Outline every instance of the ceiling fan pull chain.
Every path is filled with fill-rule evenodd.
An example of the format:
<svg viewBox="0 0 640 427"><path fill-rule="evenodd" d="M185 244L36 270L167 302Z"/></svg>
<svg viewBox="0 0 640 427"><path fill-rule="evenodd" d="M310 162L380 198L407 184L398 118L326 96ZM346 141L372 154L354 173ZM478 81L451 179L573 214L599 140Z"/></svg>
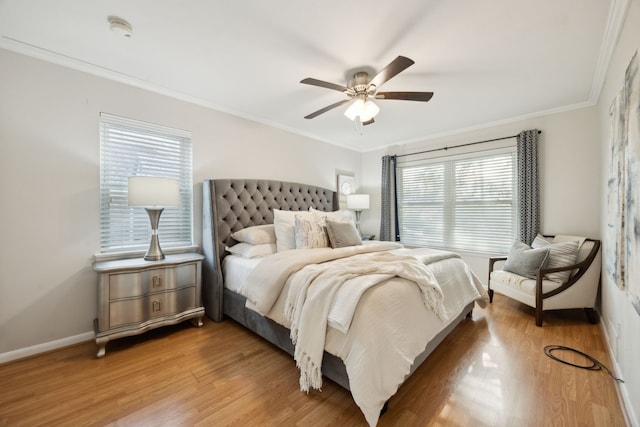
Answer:
<svg viewBox="0 0 640 427"><path fill-rule="evenodd" d="M363 125L361 120L359 116L353 121L354 123L354 127L355 131L360 133L360 136L363 136L364 125Z"/></svg>

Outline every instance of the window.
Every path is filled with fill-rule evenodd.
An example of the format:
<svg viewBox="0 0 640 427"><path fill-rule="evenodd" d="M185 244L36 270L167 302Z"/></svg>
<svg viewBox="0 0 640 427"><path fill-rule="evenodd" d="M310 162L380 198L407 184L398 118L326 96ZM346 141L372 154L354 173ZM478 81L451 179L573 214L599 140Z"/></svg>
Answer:
<svg viewBox="0 0 640 427"><path fill-rule="evenodd" d="M180 202L178 207L166 207L161 216L158 231L162 248L192 245L192 156L191 133L187 132L101 113L100 118L100 238L101 252L135 251L149 249L151 228L148 214L143 207L128 207L128 177L137 175L170 177L180 181Z"/></svg>
<svg viewBox="0 0 640 427"><path fill-rule="evenodd" d="M514 146L506 149L463 155L398 162L397 170L398 215L400 238L405 245L430 246L482 252L507 252L515 239L516 229L516 151Z"/></svg>

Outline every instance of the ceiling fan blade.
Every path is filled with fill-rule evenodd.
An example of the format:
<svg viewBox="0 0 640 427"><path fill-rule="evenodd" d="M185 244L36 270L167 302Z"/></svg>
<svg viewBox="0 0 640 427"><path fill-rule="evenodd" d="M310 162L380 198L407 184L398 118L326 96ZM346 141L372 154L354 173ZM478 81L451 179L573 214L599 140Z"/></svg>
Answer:
<svg viewBox="0 0 640 427"><path fill-rule="evenodd" d="M393 60L390 64L376 74L370 82L369 84L379 87L384 83L410 66L414 64L414 61L406 57L402 56L398 56L397 58Z"/></svg>
<svg viewBox="0 0 640 427"><path fill-rule="evenodd" d="M345 99L340 101L323 108L308 115L303 118L307 119L311 119L317 117L317 116L337 107L351 101L350 99Z"/></svg>
<svg viewBox="0 0 640 427"><path fill-rule="evenodd" d="M375 122L374 118L371 118L370 120L363 122L362 123L363 126L369 125Z"/></svg>
<svg viewBox="0 0 640 427"><path fill-rule="evenodd" d="M433 92L377 92L375 96L376 99L383 99L402 100L419 101L426 102L430 100L433 96Z"/></svg>
<svg viewBox="0 0 640 427"><path fill-rule="evenodd" d="M302 80L301 79L300 83L326 88L343 92L348 91L347 87L332 83L312 78L306 78Z"/></svg>

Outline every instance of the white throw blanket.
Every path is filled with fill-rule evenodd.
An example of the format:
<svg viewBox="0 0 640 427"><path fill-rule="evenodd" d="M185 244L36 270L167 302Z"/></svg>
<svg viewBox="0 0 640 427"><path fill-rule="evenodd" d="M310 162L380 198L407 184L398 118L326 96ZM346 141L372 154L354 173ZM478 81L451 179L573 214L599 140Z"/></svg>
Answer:
<svg viewBox="0 0 640 427"><path fill-rule="evenodd" d="M300 385L302 391L308 392L310 387L320 389L322 384L321 366L329 314L332 305L342 308L343 319L352 319L359 298L345 301L333 299L336 293L342 286L349 286L349 281L364 276L365 280L359 280L359 296L367 289L396 276L412 281L419 287L424 305L435 313L438 318L444 321L446 317L442 303L443 294L432 272L422 263L414 257L397 255L387 252L378 252L369 254L362 254L329 262L307 266L298 273L291 282L285 306L285 316L291 323L291 340L296 344L294 358L300 370ZM348 325L341 325L343 329L348 330Z"/></svg>
<svg viewBox="0 0 640 427"><path fill-rule="evenodd" d="M371 242L367 244L336 249L328 248L302 249L283 251L272 255L262 260L245 280L245 284L240 288L240 293L247 298L248 302L252 309L263 315L267 315L280 295L286 281L290 275L300 270L307 265L320 263L359 254L383 251L402 248L400 244L393 242Z"/></svg>

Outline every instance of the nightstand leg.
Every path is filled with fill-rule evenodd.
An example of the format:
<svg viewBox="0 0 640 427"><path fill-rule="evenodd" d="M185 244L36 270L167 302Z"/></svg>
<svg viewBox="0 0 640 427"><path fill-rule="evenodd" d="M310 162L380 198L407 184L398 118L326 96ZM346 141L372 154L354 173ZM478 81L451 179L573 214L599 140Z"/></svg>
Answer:
<svg viewBox="0 0 640 427"><path fill-rule="evenodd" d="M101 358L105 356L106 350L106 344L108 343L109 339L108 337L103 337L99 338L96 338L96 344L99 346L98 351L96 356L97 358Z"/></svg>
<svg viewBox="0 0 640 427"><path fill-rule="evenodd" d="M194 326L199 328L203 326L203 322L202 320L203 316L199 316L196 318L192 318L191 321Z"/></svg>

